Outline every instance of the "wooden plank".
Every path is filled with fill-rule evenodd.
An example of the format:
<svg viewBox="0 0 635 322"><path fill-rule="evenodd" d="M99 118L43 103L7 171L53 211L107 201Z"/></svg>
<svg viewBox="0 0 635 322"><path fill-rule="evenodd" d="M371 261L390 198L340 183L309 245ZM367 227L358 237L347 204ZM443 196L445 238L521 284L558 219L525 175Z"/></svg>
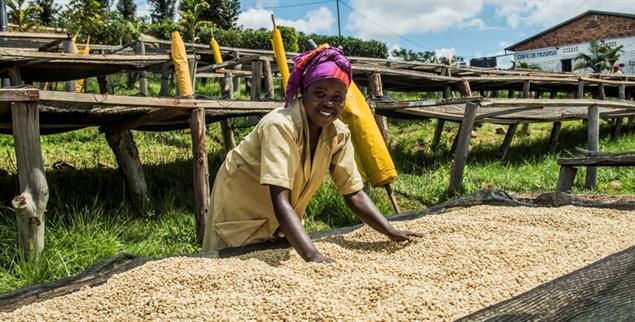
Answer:
<svg viewBox="0 0 635 322"><path fill-rule="evenodd" d="M44 248L45 214L49 196L49 192L44 170L40 141L39 111L36 103L17 102L12 105L12 122L20 195L11 200L15 210L18 229L18 243L20 249L27 259L38 260Z"/></svg>
<svg viewBox="0 0 635 322"><path fill-rule="evenodd" d="M514 123L509 125L508 129L502 144L499 150L500 150L501 155L501 159L505 159L512 142L513 138L514 135L518 124Z"/></svg>
<svg viewBox="0 0 635 322"><path fill-rule="evenodd" d="M274 102L268 101L262 102L223 100L207 100L183 98L171 98L141 97L76 93L69 93L49 91L40 91L39 93L41 102L50 102L84 104L103 106L149 107L158 108L163 107L185 111L198 108L204 108L207 110L260 110L267 112L275 108L283 106L284 102Z"/></svg>
<svg viewBox="0 0 635 322"><path fill-rule="evenodd" d="M580 79L578 82L578 86L576 94L578 99L583 99L584 97L584 81Z"/></svg>
<svg viewBox="0 0 635 322"><path fill-rule="evenodd" d="M562 122L554 122L553 125L550 135L548 148L548 152L551 153L555 152L557 145L561 129Z"/></svg>
<svg viewBox="0 0 635 322"><path fill-rule="evenodd" d="M459 193L463 190L462 183L464 174L464 170L467 159L471 134L474 124L476 115L479 105L474 103L466 103L465 115L461 124L461 129L458 135L458 139L456 151L454 155L454 160L451 174L450 175L449 192L454 194Z"/></svg>
<svg viewBox="0 0 635 322"><path fill-rule="evenodd" d="M193 168L195 201L196 237L198 245L202 244L205 228L206 219L209 209L209 196L210 192L209 185L209 173L207 155L205 143L206 132L205 117L205 111L202 107L193 111L191 115L190 124L192 142L194 169Z"/></svg>
<svg viewBox="0 0 635 322"><path fill-rule="evenodd" d="M269 56L259 55L247 55L249 56L244 56L223 62L223 63L208 65L210 66L201 67L198 72L205 72L216 71L222 68L228 68L243 64L252 63L255 61L269 61L269 62L273 60L273 58Z"/></svg>
<svg viewBox="0 0 635 322"><path fill-rule="evenodd" d="M39 98L39 90L35 88L29 87L22 87L20 88L0 88L0 102L28 102L37 101Z"/></svg>
<svg viewBox="0 0 635 322"><path fill-rule="evenodd" d="M588 110L587 136L588 144L588 151L598 151L599 145L599 110L597 105L591 105ZM597 184L597 168L593 167L587 167L587 170L585 183L585 187L590 188L595 188Z"/></svg>
<svg viewBox="0 0 635 322"><path fill-rule="evenodd" d="M559 165L570 166L591 166L589 165L598 166L631 166L635 165L635 154L631 154L615 155L602 155L581 157L571 158L562 158L557 161Z"/></svg>
<svg viewBox="0 0 635 322"><path fill-rule="evenodd" d="M530 93L530 89L531 83L529 80L525 80L523 83L522 99L523 98L528 99L526 98L531 98Z"/></svg>
<svg viewBox="0 0 635 322"><path fill-rule="evenodd" d="M572 190L573 183L577 172L577 168L568 166L561 166L559 177L556 190L557 192L570 193Z"/></svg>
<svg viewBox="0 0 635 322"><path fill-rule="evenodd" d="M0 61L10 61L36 59L43 59L57 61L75 61L87 63L107 63L143 61L148 62L161 62L170 60L170 55L114 55L110 54L102 55L84 55L69 53L60 53L40 52L17 50L4 49L0 48ZM188 58L195 58L195 55L188 55Z"/></svg>
<svg viewBox="0 0 635 322"><path fill-rule="evenodd" d="M127 130L116 132L105 132L105 136L109 146L115 155L120 171L124 179L126 186L126 191L132 207L140 214L144 214L150 205L145 178L138 151L131 132Z"/></svg>
<svg viewBox="0 0 635 322"><path fill-rule="evenodd" d="M549 107L575 107L595 105L602 107L629 108L635 109L635 101L629 101L607 100L585 99L485 99L479 104L483 107L501 107L524 106L541 106L546 108ZM398 106L399 104L393 102L393 105Z"/></svg>
<svg viewBox="0 0 635 322"><path fill-rule="evenodd" d="M78 55L74 53L73 44L74 44L72 40L65 40L63 43L63 50L65 53L69 53L78 56L87 56L85 55ZM65 86L65 88L64 86L66 92L76 92L76 82L73 80L69 80L71 81L66 81L64 82Z"/></svg>
<svg viewBox="0 0 635 322"><path fill-rule="evenodd" d="M526 107L512 108L504 110L492 112L487 113L479 114L476 119L479 120L487 118L493 118L499 116L510 114L517 113L525 111L543 109L543 107L535 106L528 106L530 107Z"/></svg>

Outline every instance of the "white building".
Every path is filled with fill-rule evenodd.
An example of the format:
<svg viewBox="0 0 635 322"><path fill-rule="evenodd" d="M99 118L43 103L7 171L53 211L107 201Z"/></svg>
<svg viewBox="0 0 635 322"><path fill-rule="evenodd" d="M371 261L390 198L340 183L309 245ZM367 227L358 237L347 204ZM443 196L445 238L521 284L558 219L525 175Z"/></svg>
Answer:
<svg viewBox="0 0 635 322"><path fill-rule="evenodd" d="M617 63L623 65L622 72L626 74L635 74L635 14L630 14L595 11L588 11L582 14L533 36L508 47L504 50L513 52L516 64L524 63L537 66L546 71L572 71L575 64L575 57L581 53L588 53L591 40L598 40L612 47L623 45L623 50Z"/></svg>

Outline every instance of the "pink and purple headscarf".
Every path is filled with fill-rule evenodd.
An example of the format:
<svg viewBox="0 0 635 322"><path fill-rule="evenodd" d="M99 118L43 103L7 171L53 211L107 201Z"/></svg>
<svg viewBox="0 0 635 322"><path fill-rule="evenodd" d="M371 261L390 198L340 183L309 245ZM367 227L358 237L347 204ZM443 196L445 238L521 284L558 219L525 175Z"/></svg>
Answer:
<svg viewBox="0 0 635 322"><path fill-rule="evenodd" d="M295 63L295 67L291 74L287 84L286 93L285 106L289 106L299 91L301 91L317 80L331 78L340 79L348 88L352 75L352 70L350 62L345 56L342 50L331 46L323 45L315 49L293 57Z"/></svg>

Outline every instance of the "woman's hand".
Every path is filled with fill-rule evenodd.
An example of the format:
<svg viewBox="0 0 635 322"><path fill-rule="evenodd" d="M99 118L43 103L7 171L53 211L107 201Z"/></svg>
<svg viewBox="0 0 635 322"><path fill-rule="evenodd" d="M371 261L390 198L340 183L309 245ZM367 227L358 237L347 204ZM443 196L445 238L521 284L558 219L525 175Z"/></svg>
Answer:
<svg viewBox="0 0 635 322"><path fill-rule="evenodd" d="M423 234L414 232L406 231L392 230L394 231L389 232L388 237L393 241L400 241L409 240L413 237L415 237L419 238L424 236Z"/></svg>

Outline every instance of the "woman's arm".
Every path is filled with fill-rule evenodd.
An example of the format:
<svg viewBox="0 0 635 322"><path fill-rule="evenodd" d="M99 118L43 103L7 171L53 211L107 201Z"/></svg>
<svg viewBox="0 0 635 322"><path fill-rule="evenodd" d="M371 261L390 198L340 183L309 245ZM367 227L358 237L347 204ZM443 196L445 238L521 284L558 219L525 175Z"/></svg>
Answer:
<svg viewBox="0 0 635 322"><path fill-rule="evenodd" d="M368 225L379 232L387 236L394 241L399 241L408 240L412 237L422 237L422 234L404 231L400 231L394 228L382 214L381 214L372 201L364 191L360 190L360 191L343 196L350 209Z"/></svg>
<svg viewBox="0 0 635 322"><path fill-rule="evenodd" d="M290 203L290 190L285 188L273 185L269 185L270 193L275 215L285 236L289 242L305 261L316 262L322 262L331 263L335 261L320 254L305 230L301 222Z"/></svg>

